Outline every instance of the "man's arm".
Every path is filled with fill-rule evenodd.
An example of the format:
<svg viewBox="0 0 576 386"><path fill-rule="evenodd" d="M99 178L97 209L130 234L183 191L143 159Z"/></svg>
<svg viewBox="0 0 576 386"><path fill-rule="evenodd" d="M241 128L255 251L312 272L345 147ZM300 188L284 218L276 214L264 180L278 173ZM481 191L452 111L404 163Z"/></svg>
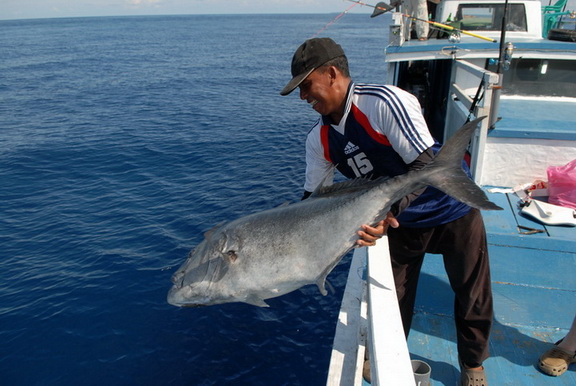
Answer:
<svg viewBox="0 0 576 386"><path fill-rule="evenodd" d="M356 243L360 246L371 246L375 245L376 241L385 235L389 226L396 228L400 225L396 217L414 201L419 195L423 193L426 187L406 196L394 204L392 206L385 219L381 221L373 227L368 225L363 225L361 230L357 232L360 238ZM421 169L435 157L431 147L418 156L412 163L408 164L408 171Z"/></svg>
<svg viewBox="0 0 576 386"><path fill-rule="evenodd" d="M395 217L399 215L403 211L419 196L423 193L426 188L425 187L406 196L397 202L392 205L391 211ZM434 152L433 154L432 148L428 148L428 149L419 155L412 163L408 164L408 171L417 170L421 169L430 162L431 162L434 157Z"/></svg>

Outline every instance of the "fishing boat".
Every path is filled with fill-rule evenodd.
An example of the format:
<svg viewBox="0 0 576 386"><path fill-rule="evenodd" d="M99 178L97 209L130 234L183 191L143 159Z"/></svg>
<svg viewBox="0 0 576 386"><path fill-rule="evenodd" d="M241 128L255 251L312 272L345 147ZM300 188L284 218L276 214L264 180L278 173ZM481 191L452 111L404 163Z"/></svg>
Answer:
<svg viewBox="0 0 576 386"><path fill-rule="evenodd" d="M566 336L576 312L576 211L553 205L553 210L530 213L526 206L532 202L545 203L547 192L527 194L530 186L547 183L548 167L565 165L576 158L576 53L574 13L563 8L564 0L548 7L536 0L441 0L433 19L425 21L433 27L427 41L405 36L405 22L415 19L384 3L374 6L374 16L390 17L390 39L385 49L388 83L406 89L418 97L431 131L438 140L444 141L467 120L486 115L470 147L470 163L474 180L503 211L482 213L487 229L492 275L495 315L490 345L491 356L484 364L489 385L576 385L576 372L574 366L557 379L538 371L537 360L553 343ZM453 296L440 256L426 255L420 278L413 325L407 343L404 337L394 288L386 237L374 247L355 249L337 325L328 378L328 385L363 385L362 368L366 357L370 357L372 385L414 385L415 381L411 360L421 360L429 365L431 384L457 385L460 377L453 314ZM557 221L556 210L565 214L564 221Z"/></svg>

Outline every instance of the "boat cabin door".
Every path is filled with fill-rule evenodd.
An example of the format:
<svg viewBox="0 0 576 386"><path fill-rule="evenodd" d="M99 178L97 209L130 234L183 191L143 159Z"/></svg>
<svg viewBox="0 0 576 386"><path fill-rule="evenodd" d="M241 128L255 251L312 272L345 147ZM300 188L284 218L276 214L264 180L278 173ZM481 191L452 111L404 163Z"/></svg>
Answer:
<svg viewBox="0 0 576 386"><path fill-rule="evenodd" d="M447 101L443 143L459 128L469 120L484 116L488 117L482 121L480 129L473 138L469 150L471 157L471 170L474 181L478 184L481 180L484 149L490 123L489 118L493 109L497 109L498 103L492 97L499 97L498 93L493 93L498 85L499 75L467 61L463 60L454 60L452 67Z"/></svg>

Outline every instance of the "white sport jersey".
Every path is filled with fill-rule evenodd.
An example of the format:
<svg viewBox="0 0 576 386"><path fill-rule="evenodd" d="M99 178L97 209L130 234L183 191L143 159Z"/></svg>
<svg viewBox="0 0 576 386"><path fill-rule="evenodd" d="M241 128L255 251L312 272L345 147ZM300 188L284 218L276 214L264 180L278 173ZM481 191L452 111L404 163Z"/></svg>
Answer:
<svg viewBox="0 0 576 386"><path fill-rule="evenodd" d="M306 144L306 181L304 187L305 191L313 191L321 183L328 185L333 182L333 167L335 152L348 153L348 149L353 150L367 146L371 146L372 141L382 146L382 152L395 152L400 157L396 163L403 161L404 165L397 165L397 169L412 162L423 152L432 146L434 142L421 111L421 106L415 96L395 86L390 86L366 84L351 84L348 94L343 118L337 125L333 124L329 126L329 117L322 117L308 134ZM342 149L337 149L332 145L329 137L339 135L329 130L333 130L346 138L352 135L353 131L362 133L355 143L348 142L347 147ZM380 167L378 175L397 175L394 171L380 169L388 169ZM358 165L360 169L367 165Z"/></svg>

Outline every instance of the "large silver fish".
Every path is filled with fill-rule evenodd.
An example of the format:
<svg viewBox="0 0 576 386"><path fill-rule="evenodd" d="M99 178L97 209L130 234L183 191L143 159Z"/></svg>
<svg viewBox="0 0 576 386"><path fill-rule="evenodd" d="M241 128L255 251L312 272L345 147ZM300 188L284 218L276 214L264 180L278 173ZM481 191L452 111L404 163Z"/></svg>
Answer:
<svg viewBox="0 0 576 386"><path fill-rule="evenodd" d="M322 294L326 295L325 278L355 244L358 239L357 232L363 224L374 224L385 217L392 204L407 195L425 186L430 185L473 207L489 210L502 209L487 199L483 191L467 177L461 166L463 155L480 118L463 126L438 153L432 162L422 169L388 179L349 181L319 189L308 200L248 215L207 232L203 241L191 251L187 259L172 277L173 285L168 295L168 303L178 306L192 306L209 305L233 302L243 302L259 306L267 306L264 300L280 296L306 285L316 283Z"/></svg>

